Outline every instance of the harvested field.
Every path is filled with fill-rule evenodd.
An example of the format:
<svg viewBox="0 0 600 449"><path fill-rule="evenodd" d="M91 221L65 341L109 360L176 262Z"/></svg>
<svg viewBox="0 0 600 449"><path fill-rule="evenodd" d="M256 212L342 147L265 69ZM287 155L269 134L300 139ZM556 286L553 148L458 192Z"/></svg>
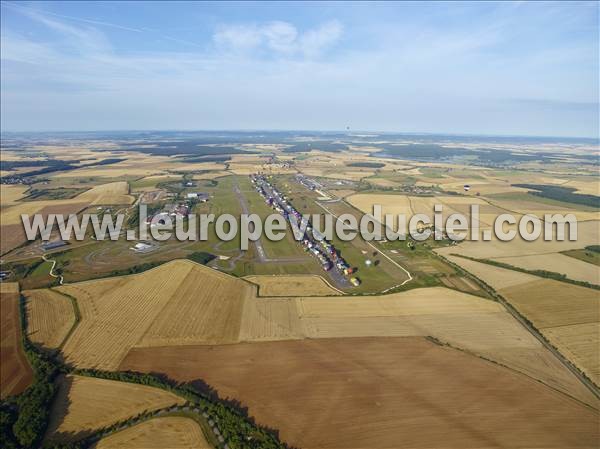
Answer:
<svg viewBox="0 0 600 449"><path fill-rule="evenodd" d="M600 384L600 366L598 352L600 345L600 296L598 291L545 279L539 279L526 284L499 290L501 294L533 323L549 340L556 347L565 355L570 354L575 357L570 359L597 384Z"/></svg>
<svg viewBox="0 0 600 449"><path fill-rule="evenodd" d="M445 288L426 288L386 296L302 298L256 299L246 301L239 341L260 341L311 338L334 338L378 336L433 336L452 345L511 367L590 404L597 404L596 400L562 364L497 303Z"/></svg>
<svg viewBox="0 0 600 449"><path fill-rule="evenodd" d="M598 184L598 180L595 178L585 180L585 177L584 180L571 180L561 185L564 187L571 187L576 189L577 193L595 195L600 197L600 187Z"/></svg>
<svg viewBox="0 0 600 449"><path fill-rule="evenodd" d="M3 208L0 215L3 227L7 225L17 224L22 227L21 213L31 215L39 213L45 217L50 213L67 215L78 211L88 206L88 203L74 199L69 200L48 200L21 202L7 208Z"/></svg>
<svg viewBox="0 0 600 449"><path fill-rule="evenodd" d="M125 181L119 181L100 185L78 195L77 200L88 202L92 205L133 204L134 198L129 193L129 184Z"/></svg>
<svg viewBox="0 0 600 449"><path fill-rule="evenodd" d="M237 341L244 298L254 294L255 289L251 284L189 261L176 260L140 274L95 281L89 281L58 287L57 291L67 293L77 299L81 314L81 321L63 348L65 359L81 367L95 367L105 369L114 369L130 348L136 344L150 345L220 343Z"/></svg>
<svg viewBox="0 0 600 449"><path fill-rule="evenodd" d="M544 199L539 200L534 196L520 194L513 198L509 196L505 197L490 197L490 202L499 207L520 214L534 214L539 217L543 217L546 214L567 214L571 213L575 215L578 221L595 220L600 220L600 212L595 211L591 208L566 203L563 205L559 203L555 204L550 202L544 202Z"/></svg>
<svg viewBox="0 0 600 449"><path fill-rule="evenodd" d="M113 164L111 165L100 168L94 167L71 170L54 175L53 178L57 179L74 178L105 178L106 180L124 178L122 177L138 178L155 174L158 174L164 171L160 168L149 164L146 166L130 166L132 165L123 166L120 164Z"/></svg>
<svg viewBox="0 0 600 449"><path fill-rule="evenodd" d="M155 319L149 326L145 334L138 344L142 346L161 346L175 344L193 344L199 341L207 343L229 343L238 341L243 305L246 298L253 296L255 289L249 284L206 267L189 262L178 261L189 266L189 272L179 286L172 293L170 300ZM162 293L167 296L169 291L165 289Z"/></svg>
<svg viewBox="0 0 600 449"><path fill-rule="evenodd" d="M65 285L56 289L77 298L82 320L63 347L63 353L67 361L81 367L115 369L132 347L211 344L294 339L369 336L432 336L458 347L509 366L588 403L594 403L594 398L564 366L498 304L481 298L441 287L420 289L384 296L265 298L256 297L256 289L249 283L188 261L174 261L138 275Z"/></svg>
<svg viewBox="0 0 600 449"><path fill-rule="evenodd" d="M381 194L362 194L358 194L347 197L347 201L362 212L368 214L373 213L373 205L377 204L382 206L382 214L405 214L408 216L413 213L410 202L409 197L405 195Z"/></svg>
<svg viewBox="0 0 600 449"><path fill-rule="evenodd" d="M449 191L469 195L469 196L479 194L484 195L519 192L526 192L527 190L522 188L514 187L509 182L499 179L485 177L482 179L469 177L460 180L450 179L445 180L438 185L445 191ZM464 192L463 185L468 184L472 187L469 192ZM423 181L422 184L431 184L431 182Z"/></svg>
<svg viewBox="0 0 600 449"><path fill-rule="evenodd" d="M382 178L367 178L366 180L367 182L376 186L389 188L393 188L401 186L401 184L397 182L388 179Z"/></svg>
<svg viewBox="0 0 600 449"><path fill-rule="evenodd" d="M17 203L13 206L3 208L0 214L0 220L2 224L0 228L0 253L4 254L21 245L27 242L27 238L22 223L21 214L28 214L32 220L34 214L41 214L46 221L48 214L53 214L64 215L66 219L69 214L74 214L87 207L88 203L83 203L73 200L61 200L33 201Z"/></svg>
<svg viewBox="0 0 600 449"><path fill-rule="evenodd" d="M24 185L16 185L0 184L0 206L7 206L13 204L25 196L25 192L27 191L29 187Z"/></svg>
<svg viewBox="0 0 600 449"><path fill-rule="evenodd" d="M44 348L51 349L58 348L65 338L75 322L75 316L71 300L67 297L54 291L47 289L42 289L38 290L30 290L22 292L26 299L27 321L28 328L27 331L29 339Z"/></svg>
<svg viewBox="0 0 600 449"><path fill-rule="evenodd" d="M537 278L527 283L505 288L499 288L500 293L506 296L520 310L533 321L537 328L562 326L600 321L600 297L598 292L592 289L571 285L548 279Z"/></svg>
<svg viewBox="0 0 600 449"><path fill-rule="evenodd" d="M160 389L142 385L89 377L69 375L62 379L57 396L53 403L47 437L54 441L72 441L90 434L95 430L129 418L137 415L144 411L150 411L185 403L183 399L171 393Z"/></svg>
<svg viewBox="0 0 600 449"><path fill-rule="evenodd" d="M306 338L302 327L295 300L289 300L272 298L256 298L245 302L240 332L239 337L239 341L264 341L298 339Z"/></svg>
<svg viewBox="0 0 600 449"><path fill-rule="evenodd" d="M373 170L345 170L340 167L336 167L336 164L331 164L327 167L320 168L310 167L301 169L302 173L308 176L312 176L336 179L340 179L353 181L357 181L371 176L376 172Z"/></svg>
<svg viewBox="0 0 600 449"><path fill-rule="evenodd" d="M480 210L479 219L481 227L485 228L491 226L495 217L506 211L504 211L488 204L480 198L440 195L433 197L399 195L393 194L356 194L347 198L347 201L362 212L372 214L373 210L373 205L377 204L382 206L382 215L391 214L395 216L402 214L406 215L407 223L413 214L424 214L433 220L434 212L434 205L438 204L443 206L442 213L444 226L447 217L452 214L460 213L470 218L470 208L471 204L475 204L479 206Z"/></svg>
<svg viewBox="0 0 600 449"><path fill-rule="evenodd" d="M20 224L5 225L3 224L0 228L0 254L4 254L21 245L27 241L27 238L22 225Z"/></svg>
<svg viewBox="0 0 600 449"><path fill-rule="evenodd" d="M154 418L136 425L130 428L123 430L104 438L94 445L92 449L212 449L211 445L207 442L198 424L190 418L172 416L168 417Z"/></svg>
<svg viewBox="0 0 600 449"><path fill-rule="evenodd" d="M0 376L0 397L3 398L20 393L26 389L33 379L33 374L30 366L22 350L21 339L21 331L19 307L19 287L18 283L0 283Z"/></svg>
<svg viewBox="0 0 600 449"><path fill-rule="evenodd" d="M572 241L568 240L560 241L554 240L546 241L542 238L529 242L516 238L507 243L496 239L486 242L481 240L475 241L468 241L462 242L459 246L451 248L446 248L438 250L440 254L445 255L453 253L480 259L499 259L507 257L520 257L538 255L551 255L558 252L581 248L585 246L598 244L600 240L600 221L587 221L577 223L577 240ZM561 262L556 268L550 271L561 272L559 267L565 265ZM530 264L529 266L532 268L536 265ZM547 258L552 260L553 255ZM556 259L561 261L561 258Z"/></svg>
<svg viewBox="0 0 600 449"><path fill-rule="evenodd" d="M544 334L554 345L560 349L563 354L577 366L581 368L596 384L600 384L600 354L599 347L600 323L596 322L569 325L546 328L542 330Z"/></svg>
<svg viewBox="0 0 600 449"><path fill-rule="evenodd" d="M315 296L338 295L340 294L339 290L335 289L320 276L316 275L254 275L252 276L246 276L245 279L259 286L258 292L259 296L267 297L296 296Z"/></svg>
<svg viewBox="0 0 600 449"><path fill-rule="evenodd" d="M179 381L202 380L215 388L222 397L232 397L241 401L258 423L279 429L282 440L294 446L305 448L398 448L398 441L410 448L461 448L465 447L492 448L551 447L592 448L599 439L598 412L525 376L455 349L440 346L421 338L351 338L208 346L153 348L135 348L119 368L148 372L162 372Z"/></svg>
<svg viewBox="0 0 600 449"><path fill-rule="evenodd" d="M198 172L202 171L223 170L226 168L225 163L217 162L172 162L168 164L168 168L170 171L177 172L191 172L189 171Z"/></svg>
<svg viewBox="0 0 600 449"><path fill-rule="evenodd" d="M564 274L571 279L598 285L600 284L600 267L559 253L552 253L548 254L543 254L526 256L506 257L497 257L493 259L500 262L505 263L528 270L546 270Z"/></svg>
<svg viewBox="0 0 600 449"><path fill-rule="evenodd" d="M517 272L453 256L447 256L450 260L458 264L494 288L521 313L557 348L593 380L596 384L600 383L600 366L597 348L600 346L600 296L596 290Z"/></svg>

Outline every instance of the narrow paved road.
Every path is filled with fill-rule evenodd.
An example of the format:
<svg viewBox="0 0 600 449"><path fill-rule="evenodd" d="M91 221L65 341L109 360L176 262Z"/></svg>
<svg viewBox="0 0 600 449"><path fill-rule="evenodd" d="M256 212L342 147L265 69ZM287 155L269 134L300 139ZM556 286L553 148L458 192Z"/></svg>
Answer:
<svg viewBox="0 0 600 449"><path fill-rule="evenodd" d="M248 205L244 194L240 191L239 186L236 182L233 188L236 195L240 204L243 214L250 214ZM261 240L262 236L259 239L253 242L255 246L257 253L259 261L262 262L273 261L267 257Z"/></svg>

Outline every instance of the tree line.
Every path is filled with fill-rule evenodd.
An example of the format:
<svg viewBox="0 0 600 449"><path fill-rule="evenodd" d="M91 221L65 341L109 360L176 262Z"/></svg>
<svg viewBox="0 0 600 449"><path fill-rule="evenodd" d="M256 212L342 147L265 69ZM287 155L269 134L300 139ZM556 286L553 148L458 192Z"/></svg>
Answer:
<svg viewBox="0 0 600 449"><path fill-rule="evenodd" d="M191 409L203 410L218 427L225 443L232 449L287 449L287 445L280 442L276 431L257 425L247 414L239 403L220 399L214 390L202 382L200 387L189 383L181 384L171 380L151 374L132 372L114 372L91 369L76 369L58 360L58 352L48 353L42 351L30 341L27 335L27 318L24 298L21 296L19 307L22 331L22 343L24 352L34 372L33 382L22 394L0 401L0 440L4 449L86 449L103 436L121 429L124 424L133 423L136 418L132 418L123 423L116 423L78 441L66 443L42 442L48 426L51 406L57 391L56 380L60 374L71 374L139 384L167 390L187 400ZM151 417L143 414L137 418Z"/></svg>

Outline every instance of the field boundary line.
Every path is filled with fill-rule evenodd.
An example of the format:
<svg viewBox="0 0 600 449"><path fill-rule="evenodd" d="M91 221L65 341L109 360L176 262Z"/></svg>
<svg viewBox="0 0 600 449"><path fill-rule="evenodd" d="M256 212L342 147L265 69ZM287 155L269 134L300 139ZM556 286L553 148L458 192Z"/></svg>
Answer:
<svg viewBox="0 0 600 449"><path fill-rule="evenodd" d="M592 410L598 411L598 408L579 399L564 391L560 390L553 386L514 367L512 367L503 363L492 359L488 357L458 346L456 346L437 337L427 336L425 338L435 344L457 350L495 365L499 366L517 374L538 382L552 390L571 399Z"/></svg>
<svg viewBox="0 0 600 449"><path fill-rule="evenodd" d="M487 258L477 258L456 253L452 253L449 255L496 267L502 269L519 272L543 279L556 281L574 285L584 288L588 288L594 290L600 290L600 285L585 281L581 281L569 278L565 276L561 277L561 273L549 271L550 270L531 270L527 269L503 262ZM546 276L539 271L546 272L547 274L551 274L553 276Z"/></svg>
<svg viewBox="0 0 600 449"><path fill-rule="evenodd" d="M494 296L517 321L529 332L547 349L571 372L577 377L580 381L596 398L600 399L600 390L596 384L581 370L555 347L528 318L524 315L503 296L477 276L473 275L476 278L490 289ZM444 259L447 260L443 255L437 254ZM461 258L469 260L465 256ZM464 269L463 270L468 272L468 270Z"/></svg>

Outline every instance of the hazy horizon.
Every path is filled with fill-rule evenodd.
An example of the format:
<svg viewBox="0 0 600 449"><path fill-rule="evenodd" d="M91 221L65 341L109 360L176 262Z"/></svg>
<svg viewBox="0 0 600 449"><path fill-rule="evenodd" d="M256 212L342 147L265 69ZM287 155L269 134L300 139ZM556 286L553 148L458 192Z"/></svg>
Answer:
<svg viewBox="0 0 600 449"><path fill-rule="evenodd" d="M23 130L2 130L1 134L21 135L33 134L46 135L75 134L146 133L311 133L329 135L344 135L348 137L375 137L382 136L431 137L472 138L531 139L574 140L591 141L600 146L600 138L596 136L567 136L553 135L499 134L453 133L430 132L424 131L414 132L373 130L321 129L239 129L231 128L229 129L93 129L71 130L66 129L29 131Z"/></svg>

